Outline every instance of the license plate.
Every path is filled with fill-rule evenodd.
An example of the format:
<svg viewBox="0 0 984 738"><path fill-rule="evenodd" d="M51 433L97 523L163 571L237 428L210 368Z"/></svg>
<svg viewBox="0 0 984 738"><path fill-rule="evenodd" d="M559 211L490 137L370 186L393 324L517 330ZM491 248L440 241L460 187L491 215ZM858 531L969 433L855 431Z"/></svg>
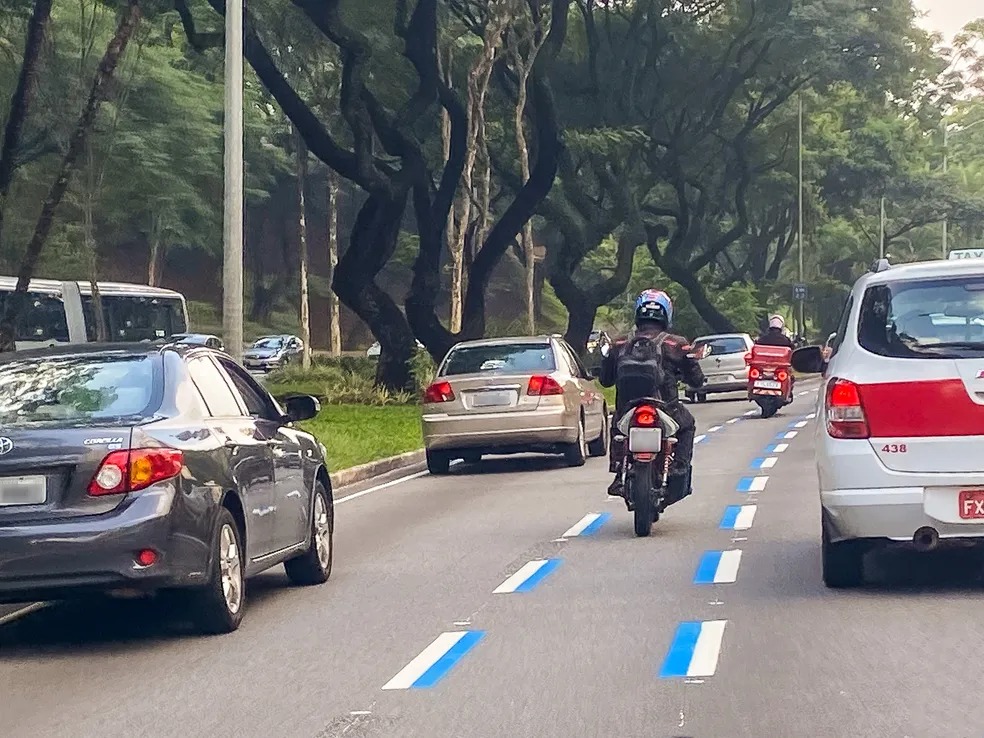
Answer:
<svg viewBox="0 0 984 738"><path fill-rule="evenodd" d="M508 392L483 392L474 394L472 403L473 407L498 407L507 406L512 403L512 393Z"/></svg>
<svg viewBox="0 0 984 738"><path fill-rule="evenodd" d="M659 453L662 449L662 428L644 428L634 427L629 429L629 439L628 443L629 451L635 453Z"/></svg>
<svg viewBox="0 0 984 738"><path fill-rule="evenodd" d="M781 382L772 380L759 380L754 383L754 388L762 389L777 390L781 390L782 386Z"/></svg>
<svg viewBox="0 0 984 738"><path fill-rule="evenodd" d="M958 512L961 519L984 519L984 489L974 489L972 490L960 490L958 498Z"/></svg>
<svg viewBox="0 0 984 738"><path fill-rule="evenodd" d="M46 476L21 476L19 477L0 477L0 506L37 505L46 502Z"/></svg>

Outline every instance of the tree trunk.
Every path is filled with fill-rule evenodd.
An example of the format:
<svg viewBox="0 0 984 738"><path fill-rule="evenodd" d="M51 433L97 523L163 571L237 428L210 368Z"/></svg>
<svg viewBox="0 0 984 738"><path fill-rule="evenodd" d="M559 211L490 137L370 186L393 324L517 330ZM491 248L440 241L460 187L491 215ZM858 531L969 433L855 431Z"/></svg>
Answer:
<svg viewBox="0 0 984 738"><path fill-rule="evenodd" d="M68 148L59 168L57 176L45 199L32 237L23 256L14 293L9 296L3 318L0 322L0 351L14 350L15 327L27 300L27 291L35 269L54 223L54 215L66 192L76 168L80 156L83 152L108 84L113 77L119 62L140 20L139 0L128 0L127 6L95 74L88 99L69 140Z"/></svg>
<svg viewBox="0 0 984 738"><path fill-rule="evenodd" d="M580 355L584 355L589 335L593 329L597 308L587 300L576 305L568 306L568 322L565 339L575 350Z"/></svg>
<svg viewBox="0 0 984 738"><path fill-rule="evenodd" d="M339 298L333 286L334 275L338 264L338 195L339 185L337 172L329 168L327 172L327 205L328 273L329 293L328 297L329 305L329 351L332 356L340 356L342 348Z"/></svg>
<svg viewBox="0 0 984 738"><path fill-rule="evenodd" d="M672 258L665 258L658 254L658 250L650 249L654 259L657 264L670 279L679 284L686 290L696 311L714 332L721 333L731 333L738 332L737 326L713 304L696 274L685 265Z"/></svg>
<svg viewBox="0 0 984 738"><path fill-rule="evenodd" d="M305 191L307 176L307 148L299 132L294 128L296 167L296 179L298 206L298 240L300 291L300 301L299 314L301 338L303 343L302 360L302 369L309 370L311 365L311 346L309 283L308 276L309 268L306 221L306 204Z"/></svg>
<svg viewBox="0 0 984 738"><path fill-rule="evenodd" d="M390 390L413 391L414 387L409 364L414 348L414 337L404 314L389 294L375 283L375 277L395 251L408 193L402 191L394 198L374 194L369 196L360 210L352 229L349 246L340 260L333 281L333 287L344 304L366 323L381 345L381 353L376 375L376 383Z"/></svg>
<svg viewBox="0 0 984 738"><path fill-rule="evenodd" d="M164 250L160 235L154 232L151 236L149 260L148 265L148 285L155 287L160 286L162 279L162 267L164 254Z"/></svg>
<svg viewBox="0 0 984 738"><path fill-rule="evenodd" d="M12 96L0 152L0 235L2 235L3 217L6 201L17 166L16 159L23 135L24 124L27 118L37 84L38 64L43 45L45 30L50 18L53 0L36 0L27 29L23 59L16 87Z"/></svg>
<svg viewBox="0 0 984 738"><path fill-rule="evenodd" d="M100 343L109 341L108 329L98 282L98 254L95 236L94 217L94 204L96 187L94 165L91 146L87 146L87 172L85 191L83 195L83 240L86 257L88 276L92 298L93 317L95 324L95 340Z"/></svg>

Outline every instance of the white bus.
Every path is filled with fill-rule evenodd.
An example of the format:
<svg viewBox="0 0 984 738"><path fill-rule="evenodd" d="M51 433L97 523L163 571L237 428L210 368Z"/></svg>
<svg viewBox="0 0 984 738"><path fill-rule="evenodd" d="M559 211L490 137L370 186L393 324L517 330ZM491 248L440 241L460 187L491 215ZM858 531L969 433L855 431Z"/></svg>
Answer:
<svg viewBox="0 0 984 738"><path fill-rule="evenodd" d="M82 343L96 341L96 325L90 284L86 281L64 281L37 279L30 282L28 304L18 323L15 341L17 350L46 347L66 343ZM103 306L109 341L116 342L156 341L188 330L187 308L184 297L179 292L142 285L99 281L98 285ZM2 316L8 295L14 291L17 280L13 277L0 276L0 316Z"/></svg>

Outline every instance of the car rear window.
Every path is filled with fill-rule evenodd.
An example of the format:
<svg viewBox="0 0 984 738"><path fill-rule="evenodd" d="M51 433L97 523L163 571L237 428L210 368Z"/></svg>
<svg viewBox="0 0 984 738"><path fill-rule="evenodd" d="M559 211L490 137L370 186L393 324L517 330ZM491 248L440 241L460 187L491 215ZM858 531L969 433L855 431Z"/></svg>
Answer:
<svg viewBox="0 0 984 738"><path fill-rule="evenodd" d="M155 391L160 383L158 366L151 356L77 357L29 358L0 364L0 428L41 423L102 424L143 419L152 415L160 405L159 392Z"/></svg>
<svg viewBox="0 0 984 738"><path fill-rule="evenodd" d="M711 354L716 356L741 353L743 354L747 352L748 348L743 338L739 337L727 337L725 338L702 339L695 342L695 348L700 348L707 344L710 348Z"/></svg>
<svg viewBox="0 0 984 738"><path fill-rule="evenodd" d="M863 348L877 355L895 358L955 359L984 357L984 276L932 280L900 281L871 286L866 290L860 307L858 341Z"/></svg>
<svg viewBox="0 0 984 738"><path fill-rule="evenodd" d="M446 362L442 372L443 376L492 372L520 373L529 372L552 372L557 368L550 344L518 344L475 346L453 349Z"/></svg>

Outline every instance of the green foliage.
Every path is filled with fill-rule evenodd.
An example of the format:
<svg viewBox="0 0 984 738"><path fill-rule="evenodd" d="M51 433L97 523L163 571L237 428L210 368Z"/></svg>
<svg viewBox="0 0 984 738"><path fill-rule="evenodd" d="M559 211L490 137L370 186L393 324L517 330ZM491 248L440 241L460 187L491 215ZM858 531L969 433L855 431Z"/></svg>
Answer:
<svg viewBox="0 0 984 738"><path fill-rule="evenodd" d="M267 382L268 389L276 396L281 396L294 392L314 395L325 404L337 405L356 404L379 406L415 404L417 398L411 393L393 392L375 385L373 375L369 375L350 369L343 368L341 364L329 363L319 363L306 370L298 366L289 366L271 373Z"/></svg>
<svg viewBox="0 0 984 738"><path fill-rule="evenodd" d="M329 469L333 472L419 449L423 446L419 408L414 405L393 405L369 407L364 405L326 405L316 419L300 424L304 429L314 434L326 446Z"/></svg>

